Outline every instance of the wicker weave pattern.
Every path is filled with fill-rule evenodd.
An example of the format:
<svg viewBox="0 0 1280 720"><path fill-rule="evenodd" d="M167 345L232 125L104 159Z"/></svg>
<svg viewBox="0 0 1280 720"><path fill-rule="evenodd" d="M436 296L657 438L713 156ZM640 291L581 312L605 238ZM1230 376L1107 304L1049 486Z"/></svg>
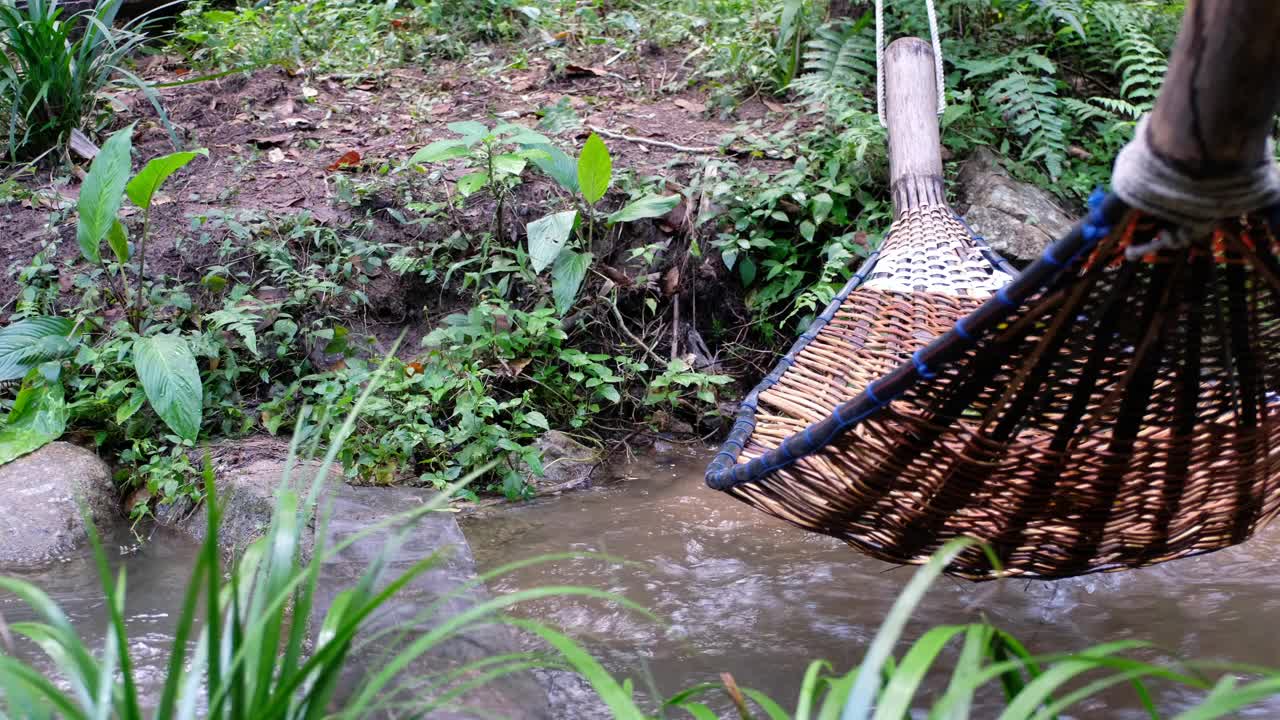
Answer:
<svg viewBox="0 0 1280 720"><path fill-rule="evenodd" d="M906 210L894 224L884 242L879 260L862 289L908 293L932 293L973 298L985 300L1012 279L1009 274L994 267L990 251L976 244L968 228L961 223L950 208L943 205L929 205Z"/></svg>
<svg viewBox="0 0 1280 720"><path fill-rule="evenodd" d="M857 288L841 299L820 333L796 352L786 369L750 398L736 445L725 445L735 464L708 474L709 481L741 499L802 527L841 538L870 555L896 563L920 563L952 536L968 535L992 544L1007 575L1058 577L1147 565L1240 543L1280 511L1280 421L1275 416L1280 390L1280 270L1274 233L1261 221L1228 227L1209 245L1126 262L1123 249L1157 229L1112 199L1097 217L1126 218L1099 244L1084 242L1078 229L1014 282L971 313L978 301L952 297L953 306L939 305L935 292L898 295ZM976 580L995 576L987 557L975 550L960 556L948 571ZM963 316L958 326L930 344L929 338Z"/></svg>

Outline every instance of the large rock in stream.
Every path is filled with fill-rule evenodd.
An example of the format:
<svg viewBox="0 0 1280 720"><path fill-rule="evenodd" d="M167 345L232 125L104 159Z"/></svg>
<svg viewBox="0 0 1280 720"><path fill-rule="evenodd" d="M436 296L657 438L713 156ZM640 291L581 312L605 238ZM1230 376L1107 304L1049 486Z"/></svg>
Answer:
<svg viewBox="0 0 1280 720"><path fill-rule="evenodd" d="M997 156L987 148L979 148L963 163L958 181L961 206L968 205L963 214L966 221L975 232L985 238L992 248L1008 259L1025 263L1037 259L1046 247L1071 229L1074 220L1059 207L1051 194L1033 185L1015 180L1001 166Z"/></svg>
<svg viewBox="0 0 1280 720"><path fill-rule="evenodd" d="M5 571L35 567L64 557L87 543L87 537L83 512L88 513L99 530L118 513L110 468L94 452L66 442L55 442L0 467L0 568Z"/></svg>

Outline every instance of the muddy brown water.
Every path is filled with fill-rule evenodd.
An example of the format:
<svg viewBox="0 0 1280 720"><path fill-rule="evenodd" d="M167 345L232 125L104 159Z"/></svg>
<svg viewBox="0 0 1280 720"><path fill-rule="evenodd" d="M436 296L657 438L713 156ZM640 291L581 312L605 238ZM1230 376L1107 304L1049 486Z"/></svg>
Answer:
<svg viewBox="0 0 1280 720"><path fill-rule="evenodd" d="M618 593L652 610L665 625L602 603L558 600L527 606L521 611L571 631L616 672L664 695L730 671L740 684L760 689L791 707L808 661L823 657L842 671L854 666L913 571L860 557L838 542L790 528L705 487L702 476L709 450L649 456L614 469L616 479L593 489L503 509L467 520L464 527L481 568L489 569L514 560L567 551L606 553L627 562L575 559L526 568L490 584L496 592L550 585L586 585ZM943 579L931 591L906 632L913 638L930 626L986 618L1015 635L1037 653L1077 650L1100 642L1125 639L1147 640L1181 658L1216 659L1280 666L1280 527L1242 546L1149 569L1056 582L1009 581L979 585ZM117 532L107 542L113 569L127 569L126 615L133 655L144 688L158 688L197 547L177 535L159 535L136 549L128 532ZM36 583L60 604L91 647L100 647L106 629L104 599L91 556L86 552L20 577ZM1074 709L1076 718L1141 718L1127 690ZM1197 696L1185 691L1156 685L1158 703L1167 713L1187 707ZM12 595L0 595L0 612L9 623L34 619L29 609ZM1280 699L1240 713L1250 718L1280 718ZM997 702L990 696L973 717L996 717ZM47 670L47 661L28 646L20 653ZM928 687L936 691L946 680L936 676ZM731 717L723 700L716 703L723 717Z"/></svg>
<svg viewBox="0 0 1280 720"><path fill-rule="evenodd" d="M144 703L161 687L188 579L195 564L198 547L186 537L175 533L159 532L141 543L126 527L107 530L104 545L113 576L123 568L127 577L124 616L129 635L129 645ZM35 584L59 605L89 648L96 652L101 649L108 623L105 597L92 553L87 548L35 570L19 572L3 569L2 574ZM9 593L0 593L0 613L7 623L42 621L24 601ZM18 657L45 671L53 669L51 662L30 643L19 640L16 644Z"/></svg>
<svg viewBox="0 0 1280 720"><path fill-rule="evenodd" d="M575 559L525 568L491 584L496 592L550 585L587 585L622 595L653 611L668 624L664 628L615 605L558 599L525 607L522 612L571 631L617 674L634 678L639 689L653 684L662 696L730 671L739 684L763 690L792 708L807 663L821 657L842 671L854 666L915 569L898 568L857 555L840 542L791 528L706 487L701 476L712 452L703 450L650 456L617 468L617 480L587 491L505 509L466 521L464 527L481 568L490 569L514 560L567 551L602 553L630 562L612 564L593 559ZM1053 582L1004 581L980 585L943 578L933 587L906 631L911 640L929 626L987 619L1021 639L1034 654L1069 651L1112 640L1145 640L1181 658L1222 659L1280 667L1280 527L1242 546L1148 569ZM1074 708L1072 718L1141 718L1133 693L1125 690ZM1187 708L1197 694L1156 684L1156 700L1165 713ZM1280 718L1279 698L1241 713L1241 717ZM974 718L996 717L999 697L992 695L975 711ZM930 678L933 698L946 679Z"/></svg>

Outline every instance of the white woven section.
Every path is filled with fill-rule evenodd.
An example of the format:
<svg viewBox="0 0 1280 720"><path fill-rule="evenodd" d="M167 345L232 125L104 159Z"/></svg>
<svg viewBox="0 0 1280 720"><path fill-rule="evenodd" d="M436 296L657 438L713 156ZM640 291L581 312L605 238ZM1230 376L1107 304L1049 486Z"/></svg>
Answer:
<svg viewBox="0 0 1280 720"><path fill-rule="evenodd" d="M1264 157L1259 158L1258 164L1242 175L1208 179L1197 178L1187 175L1155 153L1149 145L1148 128L1149 117L1144 117L1139 123L1134 138L1117 157L1113 174L1113 190L1126 204L1160 218L1183 225L1203 228L1219 220L1240 216L1280 202L1280 173L1273 156L1273 144L1268 140ZM1169 235L1170 240L1179 241L1176 235Z"/></svg>
<svg viewBox="0 0 1280 720"><path fill-rule="evenodd" d="M946 205L929 205L908 210L891 228L881 247L880 255L864 288L907 293L924 292L985 300L1013 279L1011 275L996 268L973 240L968 230Z"/></svg>

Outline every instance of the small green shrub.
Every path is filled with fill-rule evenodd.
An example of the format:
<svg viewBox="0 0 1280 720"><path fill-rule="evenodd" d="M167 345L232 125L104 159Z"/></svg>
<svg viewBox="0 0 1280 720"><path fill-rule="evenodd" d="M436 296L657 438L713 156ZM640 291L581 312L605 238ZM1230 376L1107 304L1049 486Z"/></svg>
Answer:
<svg viewBox="0 0 1280 720"><path fill-rule="evenodd" d="M122 0L99 0L94 8L66 17L58 0L27 0L19 7L15 0L0 1L0 113L4 117L7 152L13 159L36 157L62 145L73 130L82 129L98 107L100 92L121 79L145 91L163 118L164 114L151 88L125 67L126 60L148 40L148 31L153 24L152 12L117 27L113 27Z"/></svg>

